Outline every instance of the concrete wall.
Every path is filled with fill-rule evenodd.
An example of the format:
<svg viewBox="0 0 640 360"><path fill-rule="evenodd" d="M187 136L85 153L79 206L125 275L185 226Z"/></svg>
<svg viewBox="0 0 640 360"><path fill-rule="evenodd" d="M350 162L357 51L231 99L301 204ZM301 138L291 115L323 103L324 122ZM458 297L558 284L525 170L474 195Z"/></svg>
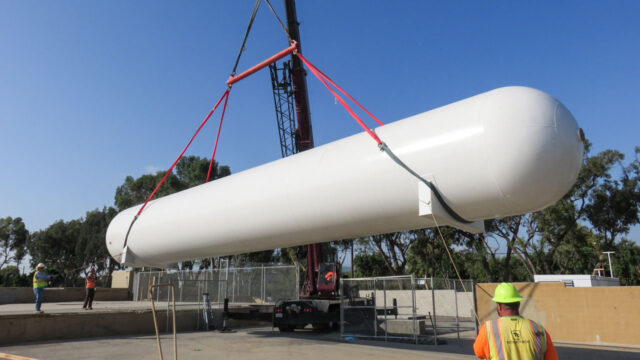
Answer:
<svg viewBox="0 0 640 360"><path fill-rule="evenodd" d="M605 277L592 275L573 275L569 274L567 275L543 274L541 275L534 275L534 282L538 283L541 282L561 282L568 281L572 282L574 287L585 287L608 286L620 286L620 282L618 278Z"/></svg>
<svg viewBox="0 0 640 360"><path fill-rule="evenodd" d="M0 315L0 345L15 344L26 342L113 336L136 335L145 335L156 334L153 323L152 310L101 311L97 310L90 312L32 314ZM176 314L176 320L178 335L182 332L194 331L204 328L204 323L201 312L196 309L177 309ZM163 349L171 349L172 344L166 340L166 334L171 334L172 330L171 318L172 314L164 309L157 311L157 318L161 335L164 334ZM238 328L257 325L264 326L266 323L247 320L227 320L227 326L231 328ZM221 329L223 324L222 309L213 309L214 315L213 323L216 329Z"/></svg>
<svg viewBox="0 0 640 360"><path fill-rule="evenodd" d="M515 283L516 288L525 299L521 303L521 314L525 317L535 320L543 324L554 341L563 342L599 345L627 345L640 346L640 287L592 287L576 288L566 287L561 283ZM476 298L478 314L482 322L497 318L495 306L491 299L498 284L485 284L476 284Z"/></svg>
<svg viewBox="0 0 640 360"><path fill-rule="evenodd" d="M133 284L134 272L130 270L118 270L113 272L112 277L112 281L111 288L124 288L132 290Z"/></svg>
<svg viewBox="0 0 640 360"><path fill-rule="evenodd" d="M435 290L434 294L436 309L436 316L449 316L454 317L456 314L456 297L457 295L458 316L465 318L474 318L473 310L473 298L470 292L456 292L453 290ZM433 314L433 307L432 294L431 290L415 290L416 302L416 309L417 315L424 315ZM412 294L410 290L387 290L386 295L387 307L391 308L393 304L393 298L397 299L398 306L412 306ZM384 291L376 291L376 306L381 309L384 305ZM409 308L399 308L399 314L404 315L411 315L413 311ZM365 297L371 296L372 291L360 291L360 296Z"/></svg>
<svg viewBox="0 0 640 360"><path fill-rule="evenodd" d="M35 301L35 296L33 292L33 288L25 287L0 287L0 304L17 303L30 303ZM85 288L45 288L44 302L58 302L83 301L85 294ZM125 289L96 288L95 300L102 301L122 301L131 300L129 290Z"/></svg>
<svg viewBox="0 0 640 360"><path fill-rule="evenodd" d="M13 344L23 342L110 336L121 335L155 334L151 309L141 311L117 312L95 312L31 315L0 316L0 345ZM199 312L195 310L182 310L176 312L176 322L178 331L192 331L196 329ZM167 311L160 311L157 316L160 332L165 333L167 321ZM169 332L172 328L169 321Z"/></svg>

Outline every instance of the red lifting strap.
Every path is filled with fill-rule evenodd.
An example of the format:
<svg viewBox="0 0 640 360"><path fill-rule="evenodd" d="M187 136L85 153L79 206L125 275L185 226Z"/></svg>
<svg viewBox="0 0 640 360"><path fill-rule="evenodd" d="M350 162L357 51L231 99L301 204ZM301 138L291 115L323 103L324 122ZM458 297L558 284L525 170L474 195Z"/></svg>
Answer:
<svg viewBox="0 0 640 360"><path fill-rule="evenodd" d="M161 186L173 169L177 163L184 154L195 138L224 98L228 98L229 90L228 88L202 122L183 150L173 163L162 179L137 213L136 217L140 215L148 203L153 197L157 191ZM226 107L226 100L225 105Z"/></svg>
<svg viewBox="0 0 640 360"><path fill-rule="evenodd" d="M215 143L212 155L210 162L206 180L205 182L209 182L210 177L214 162L214 160L218 144L222 124L226 110L229 94L229 90L227 90L226 93L225 100L221 116Z"/></svg>
<svg viewBox="0 0 640 360"><path fill-rule="evenodd" d="M385 125L379 119L372 114L345 91L306 59L298 51L298 42L292 41L289 47L245 71L237 75L232 75L227 81L228 88L202 122L183 150L173 163L162 179L137 213L136 217L140 215L146 206L166 179L198 134L222 101L225 100L216 137L216 140L209 166L206 182L209 181L211 174L225 112L227 106L230 89L233 84L241 80L262 69L270 64L291 54L297 55L301 60L311 71L327 88L357 122L379 145L383 144L380 138L369 128L365 124L362 120L351 108L331 87L328 82L336 88L357 105L380 125Z"/></svg>
<svg viewBox="0 0 640 360"><path fill-rule="evenodd" d="M301 60L311 71L327 88L345 108L349 113L371 137L380 145L382 145L382 141L380 139L372 130L368 128L362 120L340 96L327 84L327 81L342 92L346 96L356 104L379 124L385 125L354 99L345 91L324 74L299 53L295 53Z"/></svg>

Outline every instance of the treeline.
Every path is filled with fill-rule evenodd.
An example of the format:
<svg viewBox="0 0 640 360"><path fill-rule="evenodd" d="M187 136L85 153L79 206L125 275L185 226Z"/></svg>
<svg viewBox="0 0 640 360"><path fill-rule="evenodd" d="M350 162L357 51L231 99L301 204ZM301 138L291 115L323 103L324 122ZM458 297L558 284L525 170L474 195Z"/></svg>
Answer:
<svg viewBox="0 0 640 360"><path fill-rule="evenodd" d="M640 147L637 147L634 158L626 162L624 154L615 150L607 150L594 155L587 155L577 181L569 193L554 205L539 212L485 222L486 234L475 235L447 227L441 228L443 237L433 228L386 234L333 242L328 245L339 262L344 263L353 253L355 276L412 275L457 278L449 253L462 277L481 282L516 281L532 281L535 274L591 274L600 267L610 276L608 263L602 252L613 251L613 273L625 285L640 285L640 246L626 237L632 227L640 222ZM49 272L60 275L58 282L65 286L81 286L84 273L92 263L107 282L119 264L110 258L104 242L107 225L119 211L145 201L165 172L160 171L135 178L130 176L116 189L114 206L90 211L83 218L66 222L61 220L42 230L30 233L20 218L0 218L0 286L30 286L32 274L20 274L17 266L29 254L32 268L39 262L47 264ZM160 197L204 183L209 164L209 159L191 156L182 158L156 195ZM230 261L237 266L255 263L295 263L306 269L306 246L231 256ZM200 259L176 265L183 269L202 269L216 266L215 259ZM214 164L213 179L230 175L230 167Z"/></svg>

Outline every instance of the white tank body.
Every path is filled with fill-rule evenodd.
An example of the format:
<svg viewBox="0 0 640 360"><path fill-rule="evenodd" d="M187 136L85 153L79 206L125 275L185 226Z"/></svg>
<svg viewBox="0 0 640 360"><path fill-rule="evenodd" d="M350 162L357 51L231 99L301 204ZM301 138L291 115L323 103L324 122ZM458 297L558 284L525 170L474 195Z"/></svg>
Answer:
<svg viewBox="0 0 640 360"><path fill-rule="evenodd" d="M370 136L364 132L313 149L192 188L150 202L132 227L128 238L125 263L136 266L165 264L192 259L235 254L378 234L433 226L433 218L418 215L418 179L399 166L380 150ZM463 218L474 221L528 213L551 205L569 191L577 177L583 159L583 144L581 132L574 118L564 105L544 92L526 87L504 87L376 128L375 132L401 160L421 176L433 182L448 204ZM121 261L126 233L140 205L120 212L109 225L106 237L107 247L114 258Z"/></svg>

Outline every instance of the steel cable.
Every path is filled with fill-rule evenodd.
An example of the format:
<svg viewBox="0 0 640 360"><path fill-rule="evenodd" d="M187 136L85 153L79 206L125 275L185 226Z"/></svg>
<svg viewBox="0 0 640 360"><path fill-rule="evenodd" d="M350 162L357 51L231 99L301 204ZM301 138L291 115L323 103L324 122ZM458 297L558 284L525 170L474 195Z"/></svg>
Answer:
<svg viewBox="0 0 640 360"><path fill-rule="evenodd" d="M240 49L236 59L235 64L231 73L232 76L235 75L241 56L245 48L245 45L249 34L253 23L257 13L261 0L256 0L249 23L246 30Z"/></svg>

